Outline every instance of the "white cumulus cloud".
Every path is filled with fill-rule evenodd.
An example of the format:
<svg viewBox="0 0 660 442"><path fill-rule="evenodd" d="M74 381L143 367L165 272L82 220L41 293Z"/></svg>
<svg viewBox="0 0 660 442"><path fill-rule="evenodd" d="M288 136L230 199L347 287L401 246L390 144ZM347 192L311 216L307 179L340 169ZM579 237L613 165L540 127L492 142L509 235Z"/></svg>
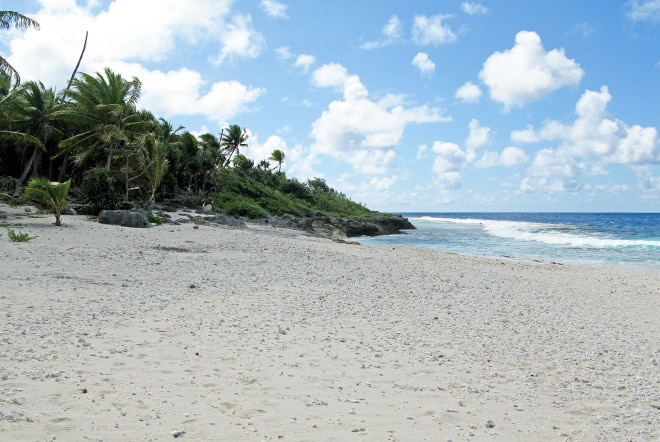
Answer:
<svg viewBox="0 0 660 442"><path fill-rule="evenodd" d="M296 59L294 65L299 68L303 70L306 74L312 66L316 63L316 59L314 56L307 54L300 54Z"/></svg>
<svg viewBox="0 0 660 442"><path fill-rule="evenodd" d="M455 93L455 97L466 103L478 103L482 95L482 91L478 86L473 83L468 81L461 86Z"/></svg>
<svg viewBox="0 0 660 442"><path fill-rule="evenodd" d="M525 165L529 162L529 158L525 152L521 149L513 146L508 146L510 147L505 147L499 155L500 163L508 167L517 167Z"/></svg>
<svg viewBox="0 0 660 442"><path fill-rule="evenodd" d="M201 115L221 125L231 120L237 115L248 110L250 104L256 101L265 91L264 89L245 85L237 81L221 81L208 85L198 72L184 68L177 70L164 72L160 71L150 71L137 64L127 64L118 62L115 66L116 71L126 78L138 77L142 83L141 107L147 108L156 114L168 118L178 115Z"/></svg>
<svg viewBox="0 0 660 442"><path fill-rule="evenodd" d="M225 30L220 38L223 46L218 57L213 59L215 63L220 64L226 61L231 61L237 58L256 58L261 52L265 45L265 38L253 28L251 15L237 15L233 17L231 22L225 25Z"/></svg>
<svg viewBox="0 0 660 442"><path fill-rule="evenodd" d="M468 150L472 150L487 144L490 140L491 128L487 127L481 126L477 119L472 119L468 125L469 129L469 134L466 140L466 146Z"/></svg>
<svg viewBox="0 0 660 442"><path fill-rule="evenodd" d="M438 180L442 183L449 189L454 189L459 188L461 184L460 180L461 176L460 173L466 166L468 162L467 155L457 144L449 142L436 141L433 145L431 149L436 155L432 169L437 176Z"/></svg>
<svg viewBox="0 0 660 442"><path fill-rule="evenodd" d="M512 133L512 138L522 142L535 143L555 143L555 147L547 147L538 151L531 165L528 178L525 182L525 189L530 190L536 187L548 191L573 191L581 187L580 177L607 174L609 165L614 164L628 166L634 170L657 165L660 160L660 143L657 129L653 127L631 126L609 114L607 110L607 105L612 97L607 87L603 86L599 91L586 90L576 104L576 119L569 123L551 120L546 122L538 131L531 127Z"/></svg>
<svg viewBox="0 0 660 442"><path fill-rule="evenodd" d="M539 140L549 141L553 140L559 143L558 149L573 156L584 158L595 158L599 161L606 163L624 164L628 165L654 163L660 160L660 147L658 143L658 135L656 127L644 127L637 125L629 126L624 122L613 117L607 111L607 104L611 101L612 97L607 87L603 86L599 91L586 90L576 105L577 118L571 123L567 124L553 120L546 122L542 128L534 134Z"/></svg>
<svg viewBox="0 0 660 442"><path fill-rule="evenodd" d="M423 15L415 17L412 32L412 38L414 43L424 46L442 44L452 42L456 40L457 36L452 30L450 26L442 22L451 16L439 14L434 16L425 16Z"/></svg>
<svg viewBox="0 0 660 442"><path fill-rule="evenodd" d="M438 108L425 106L407 107L401 104L401 100L390 96L378 102L369 99L368 92L357 75L350 75L344 67L338 64L328 64L314 70L311 80L315 86L330 88L343 92L343 100L333 100L318 119L313 123L310 135L314 140L311 151L316 154L329 154L347 161L358 171L369 174L385 173L384 167L391 163L395 154L392 149L398 144L406 127L411 124L442 122L448 120Z"/></svg>
<svg viewBox="0 0 660 442"><path fill-rule="evenodd" d="M423 52L419 52L412 60L412 64L419 70L421 75L429 75L433 73L435 69L435 64L429 57L427 53Z"/></svg>
<svg viewBox="0 0 660 442"><path fill-rule="evenodd" d="M578 85L584 73L580 66L573 60L566 57L563 49L555 49L548 51L544 49L540 37L535 32L521 31L516 35L514 47L503 52L494 52L484 63L479 77L489 88L491 98L504 104L506 111L516 106L521 107L528 103L539 100L561 87Z"/></svg>

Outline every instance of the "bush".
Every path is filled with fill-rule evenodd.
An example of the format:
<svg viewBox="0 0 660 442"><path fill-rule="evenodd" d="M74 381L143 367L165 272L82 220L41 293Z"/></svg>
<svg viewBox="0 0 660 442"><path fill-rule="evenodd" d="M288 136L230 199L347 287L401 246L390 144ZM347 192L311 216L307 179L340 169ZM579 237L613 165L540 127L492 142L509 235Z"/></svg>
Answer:
<svg viewBox="0 0 660 442"><path fill-rule="evenodd" d="M268 214L262 207L252 200L245 198L236 198L227 202L222 205L222 212L234 216L243 216L251 219L264 217Z"/></svg>
<svg viewBox="0 0 660 442"><path fill-rule="evenodd" d="M121 194L115 187L113 178L104 167L101 166L88 170L84 175L81 188L81 201L89 206L91 215L98 215L101 210L108 209L112 210L120 206L123 198Z"/></svg>
<svg viewBox="0 0 660 442"><path fill-rule="evenodd" d="M280 186L280 190L285 193L293 196L300 199L306 199L310 198L309 191L305 185L296 180L285 180Z"/></svg>
<svg viewBox="0 0 660 442"><path fill-rule="evenodd" d="M152 213L149 213L147 216L149 222L158 225L162 225L163 223L163 219L159 216Z"/></svg>

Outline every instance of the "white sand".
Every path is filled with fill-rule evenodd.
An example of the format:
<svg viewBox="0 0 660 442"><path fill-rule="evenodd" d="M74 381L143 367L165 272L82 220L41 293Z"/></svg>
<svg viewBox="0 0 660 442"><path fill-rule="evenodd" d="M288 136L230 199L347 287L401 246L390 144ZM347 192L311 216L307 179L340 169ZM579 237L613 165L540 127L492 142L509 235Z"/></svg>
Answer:
<svg viewBox="0 0 660 442"><path fill-rule="evenodd" d="M472 258L422 249L341 244L284 230L255 228L236 230L189 224L137 230L99 224L80 216L63 216L63 227L54 227L52 216L15 218L11 213L6 221L38 237L26 243L10 243L4 231L0 239L0 440L44 441L49 440L171 440L176 429L183 440L402 441L488 440L507 441L655 441L660 440L660 272L590 268Z"/></svg>

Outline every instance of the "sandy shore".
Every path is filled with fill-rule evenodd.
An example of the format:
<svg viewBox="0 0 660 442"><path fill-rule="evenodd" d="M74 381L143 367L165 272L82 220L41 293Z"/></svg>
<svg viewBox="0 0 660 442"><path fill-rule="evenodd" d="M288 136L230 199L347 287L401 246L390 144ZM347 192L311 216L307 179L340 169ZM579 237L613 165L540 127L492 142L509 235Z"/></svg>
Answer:
<svg viewBox="0 0 660 442"><path fill-rule="evenodd" d="M660 441L660 273L473 258L421 249L344 244L280 229L251 227L240 230L190 224L131 229L100 224L81 216L63 216L63 227L54 227L52 216L33 216L2 206L14 228L38 237L26 243L11 243L1 228L0 247L0 439L33 441L68 440L138 441L189 440L390 441L532 441Z"/></svg>

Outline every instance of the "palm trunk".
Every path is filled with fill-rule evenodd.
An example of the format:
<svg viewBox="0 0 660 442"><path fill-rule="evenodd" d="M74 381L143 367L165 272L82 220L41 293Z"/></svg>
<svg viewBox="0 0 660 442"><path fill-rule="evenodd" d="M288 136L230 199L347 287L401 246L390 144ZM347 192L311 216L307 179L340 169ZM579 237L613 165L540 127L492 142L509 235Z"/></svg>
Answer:
<svg viewBox="0 0 660 442"><path fill-rule="evenodd" d="M62 164L60 168L58 178L58 182L64 182L64 177L66 176L66 172L68 164L69 153L67 152L64 157L63 160Z"/></svg>
<svg viewBox="0 0 660 442"><path fill-rule="evenodd" d="M38 146L35 146L29 160L28 161L21 176L18 178L19 185L23 185L24 182L29 172L32 167L38 151Z"/></svg>
<svg viewBox="0 0 660 442"><path fill-rule="evenodd" d="M110 149L106 160L105 168L107 172L110 172L111 163L112 161L113 149Z"/></svg>

